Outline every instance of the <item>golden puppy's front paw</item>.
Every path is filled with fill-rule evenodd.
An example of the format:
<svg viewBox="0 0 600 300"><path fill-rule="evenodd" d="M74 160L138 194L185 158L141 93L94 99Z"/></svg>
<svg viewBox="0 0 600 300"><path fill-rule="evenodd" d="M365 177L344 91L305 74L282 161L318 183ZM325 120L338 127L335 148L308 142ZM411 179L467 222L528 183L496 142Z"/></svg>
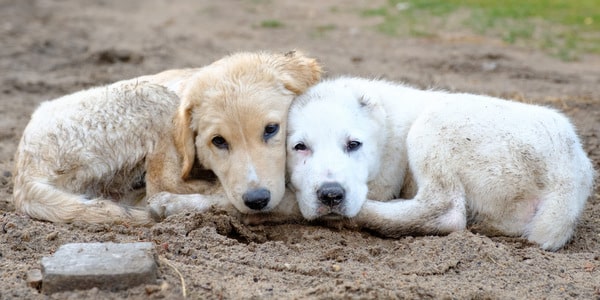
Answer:
<svg viewBox="0 0 600 300"><path fill-rule="evenodd" d="M152 196L147 200L148 204L148 208L151 216L157 223L163 220L171 214L168 208L171 198L171 194L166 192L162 192L156 194Z"/></svg>

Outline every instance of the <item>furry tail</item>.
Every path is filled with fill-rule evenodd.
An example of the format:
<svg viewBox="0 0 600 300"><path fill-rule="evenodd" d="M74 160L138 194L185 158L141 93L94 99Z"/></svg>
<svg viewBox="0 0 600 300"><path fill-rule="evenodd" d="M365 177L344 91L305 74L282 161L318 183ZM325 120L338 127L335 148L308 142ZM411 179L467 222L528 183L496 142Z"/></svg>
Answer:
<svg viewBox="0 0 600 300"><path fill-rule="evenodd" d="M15 178L14 195L14 203L17 211L23 212L34 218L59 223L67 223L77 221L81 221L89 223L127 223L133 225L146 225L154 222L149 213L144 207L139 207L123 206L113 201L105 199L87 199L82 195L73 194L59 189L41 180L33 178L23 179L21 175Z"/></svg>

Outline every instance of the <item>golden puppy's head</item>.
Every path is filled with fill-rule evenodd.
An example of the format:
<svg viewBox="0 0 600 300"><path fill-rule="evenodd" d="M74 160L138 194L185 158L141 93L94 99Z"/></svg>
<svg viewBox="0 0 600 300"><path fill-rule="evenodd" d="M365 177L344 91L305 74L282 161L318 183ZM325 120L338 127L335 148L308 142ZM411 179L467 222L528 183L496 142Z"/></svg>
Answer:
<svg viewBox="0 0 600 300"><path fill-rule="evenodd" d="M320 80L321 68L316 60L304 56L298 52L293 51L285 54L260 53L239 53L224 58L204 68L189 81L184 88L180 107L175 118L175 143L183 162L182 169L182 178L187 178L193 166L195 155L203 166L211 170L216 174L223 186L231 203L242 213L270 210L281 201L285 189L286 127L288 110L292 100L311 86Z"/></svg>

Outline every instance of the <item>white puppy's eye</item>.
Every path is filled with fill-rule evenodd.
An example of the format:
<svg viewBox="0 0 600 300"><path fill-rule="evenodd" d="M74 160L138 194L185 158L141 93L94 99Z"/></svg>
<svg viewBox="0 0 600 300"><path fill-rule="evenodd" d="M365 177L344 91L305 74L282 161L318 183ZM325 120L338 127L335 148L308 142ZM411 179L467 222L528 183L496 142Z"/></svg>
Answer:
<svg viewBox="0 0 600 300"><path fill-rule="evenodd" d="M222 149L227 150L229 147L227 141L221 136L216 136L214 137L213 137L212 141L211 141L213 145L220 149Z"/></svg>
<svg viewBox="0 0 600 300"><path fill-rule="evenodd" d="M293 149L297 151L303 151L307 150L307 148L305 144L301 142L295 145Z"/></svg>
<svg viewBox="0 0 600 300"><path fill-rule="evenodd" d="M346 145L346 151L349 152L355 151L359 149L362 145L362 143L358 141L349 141Z"/></svg>
<svg viewBox="0 0 600 300"><path fill-rule="evenodd" d="M279 129L279 125L277 124L267 124L269 125L265 126L263 136L264 141L266 141L272 137L276 135Z"/></svg>

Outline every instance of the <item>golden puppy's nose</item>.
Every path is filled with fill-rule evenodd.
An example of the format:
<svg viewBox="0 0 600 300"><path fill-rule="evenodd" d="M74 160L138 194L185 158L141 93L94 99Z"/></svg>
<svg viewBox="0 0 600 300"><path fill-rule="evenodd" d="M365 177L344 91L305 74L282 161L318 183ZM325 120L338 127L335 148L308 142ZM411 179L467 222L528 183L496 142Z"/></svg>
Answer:
<svg viewBox="0 0 600 300"><path fill-rule="evenodd" d="M260 188L256 189L250 190L243 194L242 197L245 205L251 209L256 210L260 210L267 206L270 200L270 191L264 188Z"/></svg>

